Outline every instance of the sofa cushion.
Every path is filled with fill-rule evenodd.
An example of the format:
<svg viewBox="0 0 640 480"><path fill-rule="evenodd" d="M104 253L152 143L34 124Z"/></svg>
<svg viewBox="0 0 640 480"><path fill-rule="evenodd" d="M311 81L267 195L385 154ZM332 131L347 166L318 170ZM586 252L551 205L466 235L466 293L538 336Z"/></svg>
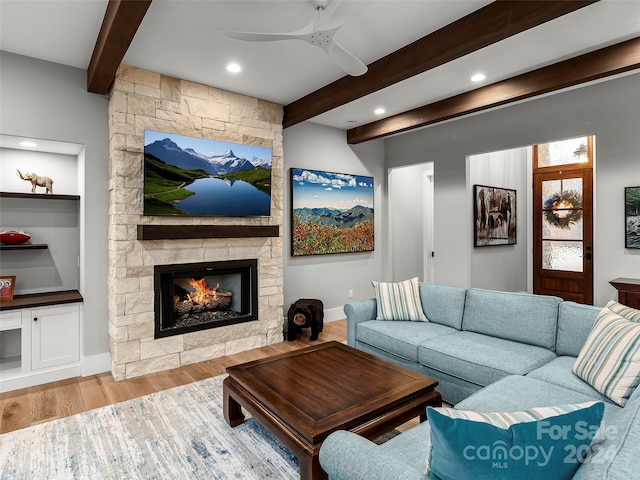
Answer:
<svg viewBox="0 0 640 480"><path fill-rule="evenodd" d="M510 375L478 391L456 405L455 409L470 410L484 412L522 410L542 406L590 402L594 400L593 397L559 386L526 376ZM605 411L604 420L608 423L619 415L624 409L612 403L605 403Z"/></svg>
<svg viewBox="0 0 640 480"><path fill-rule="evenodd" d="M617 479L621 480L634 479L638 477L638 467L637 463L640 456L640 389L636 389L623 409L608 403L605 408L605 415L601 429L598 435L603 440L599 444L594 446L593 456L582 465L574 477L575 480L588 480ZM612 408L616 410L615 415L610 415Z"/></svg>
<svg viewBox="0 0 640 480"><path fill-rule="evenodd" d="M611 403L611 400L596 390L590 385L581 379L571 371L577 357L561 356L527 374L527 377L538 379L552 384L564 387L589 396L595 399Z"/></svg>
<svg viewBox="0 0 640 480"><path fill-rule="evenodd" d="M507 375L512 374L524 375L555 358L555 354L549 350L539 347L465 331L456 331L451 334L428 340L418 347L418 360L421 364L482 386L486 386Z"/></svg>
<svg viewBox="0 0 640 480"><path fill-rule="evenodd" d="M590 333L573 367L573 372L592 386L619 405L623 406L640 382L640 324L632 322L604 307L596 320Z"/></svg>
<svg viewBox="0 0 640 480"><path fill-rule="evenodd" d="M377 320L398 320L421 321L427 321L422 306L418 288L418 277L413 278L402 282L392 283L377 282L372 281L375 292L377 304Z"/></svg>
<svg viewBox="0 0 640 480"><path fill-rule="evenodd" d="M560 356L570 356L577 357L588 336L592 326L601 308L573 302L565 301L560 304L558 312L558 328L556 346L556 354Z"/></svg>
<svg viewBox="0 0 640 480"><path fill-rule="evenodd" d="M420 283L419 288L423 309L429 321L445 325L460 330L462 327L462 322L466 293L466 288L442 285Z"/></svg>
<svg viewBox="0 0 640 480"><path fill-rule="evenodd" d="M427 414L431 428L431 448L427 463L427 472L442 480L477 479L519 479L531 478L532 474L537 478L571 479L589 452L589 447L601 423L604 409L603 402L595 402L536 408L520 411L484 413L446 408L427 407ZM571 457L571 452L576 452L575 456Z"/></svg>
<svg viewBox="0 0 640 480"><path fill-rule="evenodd" d="M551 350L555 350L558 311L558 307L562 300L557 297L522 293L502 292L478 289L468 289L466 296L462 327L464 330L484 334L491 336L542 347Z"/></svg>
<svg viewBox="0 0 640 480"><path fill-rule="evenodd" d="M413 322L405 321L391 322L375 320L359 323L356 329L356 337L359 342L374 346L379 349L413 362L418 362L418 346L428 340L458 331L450 327L429 322Z"/></svg>

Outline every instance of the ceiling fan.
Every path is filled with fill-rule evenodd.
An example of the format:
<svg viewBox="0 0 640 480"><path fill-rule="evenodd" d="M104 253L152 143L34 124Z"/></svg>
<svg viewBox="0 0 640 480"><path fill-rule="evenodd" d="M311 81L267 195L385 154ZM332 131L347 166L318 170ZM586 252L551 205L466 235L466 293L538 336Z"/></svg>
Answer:
<svg viewBox="0 0 640 480"><path fill-rule="evenodd" d="M239 40L265 42L288 40L298 40L303 41L319 48L326 52L341 69L351 76L360 76L367 72L368 68L362 61L339 44L335 39L335 35L347 21L364 8L371 0L358 1L355 8L348 6L340 0L308 0L317 13L317 18L302 28L293 32L283 33L225 32L219 32L227 37Z"/></svg>

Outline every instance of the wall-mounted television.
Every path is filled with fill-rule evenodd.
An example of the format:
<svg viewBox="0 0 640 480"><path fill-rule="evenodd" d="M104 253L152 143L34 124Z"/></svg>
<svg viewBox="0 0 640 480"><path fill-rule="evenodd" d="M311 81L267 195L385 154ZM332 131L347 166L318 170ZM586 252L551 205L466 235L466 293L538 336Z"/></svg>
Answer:
<svg viewBox="0 0 640 480"><path fill-rule="evenodd" d="M271 205L271 186L272 150L268 148L154 131L144 130L144 215L209 216L269 216Z"/></svg>

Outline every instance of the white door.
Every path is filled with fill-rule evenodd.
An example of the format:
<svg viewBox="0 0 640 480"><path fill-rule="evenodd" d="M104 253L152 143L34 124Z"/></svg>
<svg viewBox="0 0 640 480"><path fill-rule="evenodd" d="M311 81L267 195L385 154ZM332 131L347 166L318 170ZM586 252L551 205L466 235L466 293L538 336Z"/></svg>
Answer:
<svg viewBox="0 0 640 480"><path fill-rule="evenodd" d="M79 305L62 305L58 306L35 308L31 310L32 356L32 369L39 369L71 363L79 361L80 343L79 339L80 323Z"/></svg>

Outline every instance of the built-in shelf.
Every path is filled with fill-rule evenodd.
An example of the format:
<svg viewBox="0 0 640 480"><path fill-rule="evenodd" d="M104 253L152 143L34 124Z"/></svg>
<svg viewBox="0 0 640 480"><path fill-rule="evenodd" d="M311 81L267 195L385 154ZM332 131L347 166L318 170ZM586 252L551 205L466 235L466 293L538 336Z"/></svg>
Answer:
<svg viewBox="0 0 640 480"><path fill-rule="evenodd" d="M10 357L5 357L1 359L0 364L0 371L3 371L4 373L8 373L13 370L19 371L21 367L21 355Z"/></svg>
<svg viewBox="0 0 640 480"><path fill-rule="evenodd" d="M78 290L69 290L65 291L51 292L42 293L15 295L12 300L4 300L0 301L0 311L11 310L44 306L56 305L83 302L83 298Z"/></svg>
<svg viewBox="0 0 640 480"><path fill-rule="evenodd" d="M263 225L184 225L138 225L137 240L188 239L217 238L237 238L260 237L279 237L279 226Z"/></svg>
<svg viewBox="0 0 640 480"><path fill-rule="evenodd" d="M47 249L49 245L45 244L0 244L0 250L18 250Z"/></svg>
<svg viewBox="0 0 640 480"><path fill-rule="evenodd" d="M79 200L81 196L77 195L55 194L31 193L7 192L0 192L0 198L38 199L51 200Z"/></svg>

